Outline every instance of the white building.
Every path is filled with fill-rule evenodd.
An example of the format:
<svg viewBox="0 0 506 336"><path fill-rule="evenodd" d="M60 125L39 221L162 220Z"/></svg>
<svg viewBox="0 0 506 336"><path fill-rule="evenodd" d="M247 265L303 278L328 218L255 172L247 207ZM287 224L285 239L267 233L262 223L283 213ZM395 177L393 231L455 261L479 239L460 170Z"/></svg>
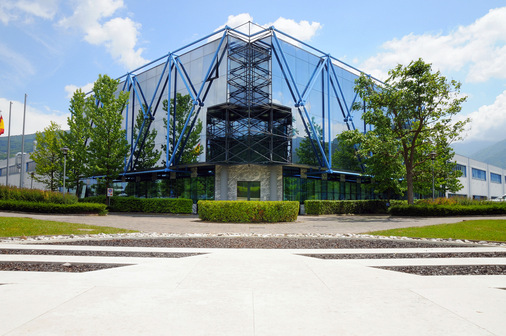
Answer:
<svg viewBox="0 0 506 336"><path fill-rule="evenodd" d="M475 199L494 199L506 194L506 170L504 169L457 154L454 158L457 163L457 169L463 173L459 179L464 187L457 193L448 193L447 197L460 196Z"/></svg>
<svg viewBox="0 0 506 336"><path fill-rule="evenodd" d="M21 170L20 157L18 158L10 158L9 163L9 175L7 178L7 160L0 160L0 185L6 185L8 180L8 185L13 186L20 187ZM30 157L28 152L25 156L25 160L23 170L24 173L22 186L25 188L46 189L44 184L38 182L33 178L32 174L35 170L35 163Z"/></svg>

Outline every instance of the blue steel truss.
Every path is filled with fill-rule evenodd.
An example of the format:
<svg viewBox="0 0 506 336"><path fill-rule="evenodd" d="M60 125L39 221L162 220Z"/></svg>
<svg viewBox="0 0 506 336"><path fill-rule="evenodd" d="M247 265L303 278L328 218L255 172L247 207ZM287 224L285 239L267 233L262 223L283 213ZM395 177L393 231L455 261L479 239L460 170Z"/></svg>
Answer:
<svg viewBox="0 0 506 336"><path fill-rule="evenodd" d="M206 100L207 95L213 84L213 72L221 63L228 49L229 36L248 42L261 40L270 42L270 47L274 56L271 62L277 62L291 95L293 105L297 110L304 126L305 131L311 142L314 154L323 170L330 173L335 172L332 168L332 151L331 116L336 113L340 113L349 130L355 129L352 112L352 107L357 99L357 95L350 101L345 98L340 80L336 73L335 66L360 75L361 71L299 40L272 27L264 28L252 34L247 34L235 28L226 27L130 72L119 78L123 84L121 90L129 93L131 97L125 109L125 126L127 133L126 137L131 146L130 154L125 158L125 162L123 175L129 175L139 173L134 170L137 160L134 154L138 148L142 150L147 135L152 123L156 118L164 92L167 92L167 98L169 105L176 88L170 87L177 84L177 77L182 81L192 100L192 107L186 119L180 136L176 139L176 134L167 134L166 146L165 168L155 168L145 172L166 172L175 171L179 158L177 153L180 146L184 147ZM290 40L307 49L314 55L319 55L320 60L313 69L309 79L301 91L294 78L292 69L286 58L280 38ZM184 65L180 59L180 55L202 45L211 39L215 40L219 39L219 45L215 52L201 84L197 86L192 82ZM323 78L325 92L323 106L322 134L319 133L306 107L307 100L319 76ZM157 80L157 85L151 97L146 97L136 77L140 72L163 64L163 69ZM133 138L133 132L134 118L136 105L140 105L144 120L136 138ZM338 111L331 109L331 99L336 99ZM167 110L166 118L168 124L175 121ZM171 137L175 146L169 154L169 141ZM129 120L129 108L131 112L131 120ZM131 131L128 135L129 124ZM327 150L323 147L328 144Z"/></svg>

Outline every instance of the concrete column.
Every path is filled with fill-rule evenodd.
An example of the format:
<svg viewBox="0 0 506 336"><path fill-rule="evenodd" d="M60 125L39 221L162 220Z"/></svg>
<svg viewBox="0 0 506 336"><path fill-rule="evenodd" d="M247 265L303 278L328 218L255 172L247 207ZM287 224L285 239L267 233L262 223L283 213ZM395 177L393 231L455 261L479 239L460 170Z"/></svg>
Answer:
<svg viewBox="0 0 506 336"><path fill-rule="evenodd" d="M270 184L269 182L270 190L270 200L273 201L278 201L278 186L277 184L278 180L277 171L276 167L270 167Z"/></svg>
<svg viewBox="0 0 506 336"><path fill-rule="evenodd" d="M220 200L228 200L228 166L221 166L220 177Z"/></svg>

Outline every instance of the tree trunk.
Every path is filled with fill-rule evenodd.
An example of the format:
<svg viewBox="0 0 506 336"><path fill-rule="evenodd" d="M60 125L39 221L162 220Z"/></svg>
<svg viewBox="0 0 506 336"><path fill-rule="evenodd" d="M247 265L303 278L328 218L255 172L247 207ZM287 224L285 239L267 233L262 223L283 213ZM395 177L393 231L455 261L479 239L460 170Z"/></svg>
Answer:
<svg viewBox="0 0 506 336"><path fill-rule="evenodd" d="M414 203L414 199L413 180L413 170L411 165L406 165L406 172L407 192L407 196L408 204L412 204Z"/></svg>

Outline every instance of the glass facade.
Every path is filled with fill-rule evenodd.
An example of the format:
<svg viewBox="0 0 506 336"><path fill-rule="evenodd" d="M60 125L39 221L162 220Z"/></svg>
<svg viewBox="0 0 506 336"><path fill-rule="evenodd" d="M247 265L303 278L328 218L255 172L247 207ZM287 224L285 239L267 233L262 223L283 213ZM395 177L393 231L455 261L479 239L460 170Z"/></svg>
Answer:
<svg viewBox="0 0 506 336"><path fill-rule="evenodd" d="M306 44L301 43L278 31L259 28L250 23L247 28L256 32L226 28L157 60L120 78L119 90L129 92L129 101L123 112L124 124L131 150L125 161L125 170L117 184L121 194L143 197L182 197L194 199L232 198L305 200L310 199L361 199L372 198L368 180L358 177L361 173L359 165L347 166L338 160L340 148L335 136L347 129L369 130L361 121L361 111L350 108L358 101L354 89L354 82L360 72ZM263 165L283 167L278 173L273 169L267 183L257 185L254 168L249 165ZM246 170L230 170L242 175L228 175L225 168L243 164ZM279 195L273 195L277 189L283 189ZM220 176L214 175L219 164ZM268 183L282 184L271 188ZM156 162L147 167L143 162Z"/></svg>
<svg viewBox="0 0 506 336"><path fill-rule="evenodd" d="M349 176L342 174L328 174L321 176L308 176L303 169L291 167L285 167L283 170L283 196L284 200L298 201L303 203L306 200L355 200L374 199L375 197L369 181L362 181L360 177L353 176Z"/></svg>

